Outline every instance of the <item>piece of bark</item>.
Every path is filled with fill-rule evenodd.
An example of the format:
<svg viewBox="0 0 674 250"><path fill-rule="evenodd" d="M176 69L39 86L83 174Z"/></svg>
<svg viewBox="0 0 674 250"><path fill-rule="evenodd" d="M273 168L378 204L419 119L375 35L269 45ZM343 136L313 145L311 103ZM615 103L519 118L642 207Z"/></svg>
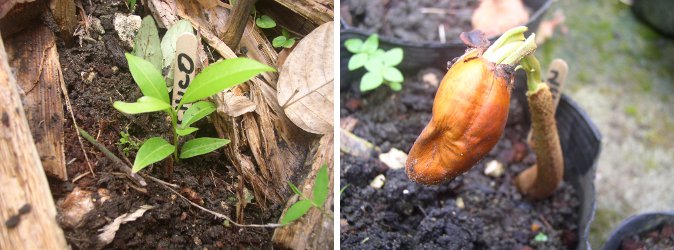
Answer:
<svg viewBox="0 0 674 250"><path fill-rule="evenodd" d="M59 78L60 64L54 35L50 29L43 25L39 25L26 29L5 41L10 66L16 70L16 82L25 94L24 107L28 121L44 170L50 175L64 181L68 179L64 151L64 134L63 121L64 117Z"/></svg>
<svg viewBox="0 0 674 250"><path fill-rule="evenodd" d="M56 220L56 210L47 179L44 173L37 150L34 144L19 94L19 90L7 60L3 41L0 36L0 129L0 172L0 221L4 224L0 225L0 249L68 249L64 235ZM27 205L32 208L27 213L19 214L19 209Z"/></svg>
<svg viewBox="0 0 674 250"><path fill-rule="evenodd" d="M333 221L316 208L311 208L305 215L293 223L286 226L277 228L274 233L272 240L275 245L282 249L331 249L333 244ZM307 159L307 165L311 165L311 169L302 182L298 187L305 197L312 197L312 192L317 172L324 165L328 166L329 193L323 209L331 212L333 203L333 178L334 134L329 134L324 136L320 139L318 148L312 156ZM297 201L297 195L288 201L284 213L280 218L282 218L289 207Z"/></svg>
<svg viewBox="0 0 674 250"><path fill-rule="evenodd" d="M32 1L24 3L19 3L13 6L11 10L5 14L3 18L0 18L0 30L5 38L8 38L14 34L33 24L35 19L39 18L39 17L47 7L43 0L39 0L37 1Z"/></svg>
<svg viewBox="0 0 674 250"><path fill-rule="evenodd" d="M247 25L241 41L241 47L247 49L246 57L256 60L267 65L274 66L278 58L278 54L270 42L268 38L263 35L261 30L256 25L254 20L250 20ZM279 72L265 72L261 74L267 83L269 83L272 87L276 88L276 81L278 80Z"/></svg>
<svg viewBox="0 0 674 250"><path fill-rule="evenodd" d="M78 20L76 12L76 6L74 0L50 0L50 8L56 22L60 29L59 33L59 37L66 42L66 44L70 46L74 41L73 35L78 24Z"/></svg>
<svg viewBox="0 0 674 250"><path fill-rule="evenodd" d="M297 13L303 17L307 20L319 26L327 22L333 21L333 16L334 2L331 0L276 0L274 1Z"/></svg>
<svg viewBox="0 0 674 250"><path fill-rule="evenodd" d="M235 4L227 21L224 35L221 37L223 42L231 48L235 48L236 49L239 45L241 38L243 34L255 1L253 0L237 0Z"/></svg>

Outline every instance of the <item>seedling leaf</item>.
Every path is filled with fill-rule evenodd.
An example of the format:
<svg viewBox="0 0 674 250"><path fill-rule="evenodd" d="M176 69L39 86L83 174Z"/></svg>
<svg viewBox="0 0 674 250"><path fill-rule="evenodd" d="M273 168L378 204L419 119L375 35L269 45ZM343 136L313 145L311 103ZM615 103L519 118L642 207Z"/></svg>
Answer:
<svg viewBox="0 0 674 250"><path fill-rule="evenodd" d="M354 54L350 59L348 65L348 69L351 71L359 68L363 66L367 62L368 58L368 54L366 53L357 53L359 54Z"/></svg>
<svg viewBox="0 0 674 250"><path fill-rule="evenodd" d="M384 64L387 66L393 66L397 65L402 62L403 58L403 50L400 48L394 48L384 53L383 57L384 59Z"/></svg>
<svg viewBox="0 0 674 250"><path fill-rule="evenodd" d="M178 128L176 129L176 133L181 136L185 136L190 134L198 130L198 128L192 127L188 127L184 128Z"/></svg>
<svg viewBox="0 0 674 250"><path fill-rule="evenodd" d="M398 91L402 90L402 84L399 82L390 82L389 85L391 89L397 92Z"/></svg>
<svg viewBox="0 0 674 250"><path fill-rule="evenodd" d="M303 196L302 194L296 186L292 183L288 181L288 183L292 191L296 194L301 197Z"/></svg>
<svg viewBox="0 0 674 250"><path fill-rule="evenodd" d="M347 50L352 53L356 54L361 52L361 47L362 49L363 42L361 39L353 38L345 41L344 44Z"/></svg>
<svg viewBox="0 0 674 250"><path fill-rule="evenodd" d="M326 200L328 195L329 189L329 185L327 165L324 164L317 172L315 182L313 188L313 202L319 206L322 206Z"/></svg>
<svg viewBox="0 0 674 250"><path fill-rule="evenodd" d="M288 38L284 44L283 43L283 47L287 48L291 48L295 43L295 38Z"/></svg>
<svg viewBox="0 0 674 250"><path fill-rule="evenodd" d="M245 58L234 58L225 60L212 64L206 68L199 74L195 78L187 89L185 94L180 102L181 104L194 102L215 94L227 88L229 88L246 81L260 73L265 72L275 72L276 70L271 67L251 59Z"/></svg>
<svg viewBox="0 0 674 250"><path fill-rule="evenodd" d="M276 26L276 22L270 17L266 15L262 15L256 19L256 23L258 27L265 29L267 29L272 28Z"/></svg>
<svg viewBox="0 0 674 250"><path fill-rule="evenodd" d="M217 107L213 103L206 101L199 101L186 110L183 115L183 119L181 125L182 128L187 128L187 127L215 111Z"/></svg>
<svg viewBox="0 0 674 250"><path fill-rule="evenodd" d="M539 242L544 242L548 241L548 237L545 233L541 232L540 232L535 236L534 241Z"/></svg>
<svg viewBox="0 0 674 250"><path fill-rule="evenodd" d="M363 92L371 90L376 88L381 85L383 81L383 76L382 78L381 74L370 72L366 72L368 73L364 74L362 78L361 77L360 90Z"/></svg>
<svg viewBox="0 0 674 250"><path fill-rule="evenodd" d="M124 113L129 114L136 114L143 113L160 111L165 110L171 108L170 105L156 98L148 96L143 96L136 101L138 102L132 103L128 103L120 101L116 101L113 103L113 107L118 110Z"/></svg>
<svg viewBox="0 0 674 250"><path fill-rule="evenodd" d="M138 152L136 156L132 170L133 174L141 170L151 164L162 160L170 155L175 151L175 147L162 138L158 137L152 137L143 143Z"/></svg>
<svg viewBox="0 0 674 250"><path fill-rule="evenodd" d="M361 51L364 52L371 53L376 51L379 45L378 35L376 34L372 34L372 35L368 37L364 43L361 48Z"/></svg>
<svg viewBox="0 0 674 250"><path fill-rule="evenodd" d="M287 38L284 36L278 36L272 40L272 44L273 46L278 48L283 47L286 42Z"/></svg>
<svg viewBox="0 0 674 250"><path fill-rule="evenodd" d="M166 86L163 78L160 72L149 62L141 58L128 53L125 53L129 66L130 71L136 83L139 87L144 95L156 98L168 104L170 103Z"/></svg>
<svg viewBox="0 0 674 250"><path fill-rule="evenodd" d="M402 74L397 68L391 67L385 67L383 70L383 75L384 79L390 82L401 82L405 79L404 78Z"/></svg>
<svg viewBox="0 0 674 250"><path fill-rule="evenodd" d="M382 60L376 59L372 59L372 58L366 62L365 65L364 65L367 70L371 72L381 74L382 71L384 67Z"/></svg>
<svg viewBox="0 0 674 250"><path fill-rule="evenodd" d="M294 204L290 207L289 207L281 221L281 224L287 224L294 221L298 219L302 216L307 213L307 212L311 207L311 202L307 200L300 200Z"/></svg>
<svg viewBox="0 0 674 250"><path fill-rule="evenodd" d="M183 159L205 154L213 151L221 147L222 147L230 142L230 140L217 138L202 137L194 139L188 141L182 146L180 154L180 158Z"/></svg>

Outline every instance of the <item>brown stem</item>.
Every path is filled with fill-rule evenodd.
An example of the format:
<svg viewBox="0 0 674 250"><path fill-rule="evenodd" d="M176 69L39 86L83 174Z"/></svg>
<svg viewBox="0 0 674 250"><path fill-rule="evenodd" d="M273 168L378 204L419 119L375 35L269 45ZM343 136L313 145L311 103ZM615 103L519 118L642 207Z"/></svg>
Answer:
<svg viewBox="0 0 674 250"><path fill-rule="evenodd" d="M117 166L123 171L130 176L143 187L147 185L146 181L142 177L136 173L133 173L131 168L123 161L111 152L102 144L93 138L89 133L82 129L78 127L79 134L93 145L103 153L110 159L114 161Z"/></svg>
<svg viewBox="0 0 674 250"><path fill-rule="evenodd" d="M518 175L515 180L515 184L518 189L526 198L536 200L545 198L552 194L558 186L563 177L563 170L564 166L562 153L554 115L555 113L552 95L547 84L542 83L534 90L527 91L527 95L532 122L532 134L534 143L533 148L537 158L537 164L525 170Z"/></svg>
<svg viewBox="0 0 674 250"><path fill-rule="evenodd" d="M253 0L237 0L231 12L231 14L227 22L222 40L226 44L232 49L236 49L239 44L244 31L253 6L255 1Z"/></svg>

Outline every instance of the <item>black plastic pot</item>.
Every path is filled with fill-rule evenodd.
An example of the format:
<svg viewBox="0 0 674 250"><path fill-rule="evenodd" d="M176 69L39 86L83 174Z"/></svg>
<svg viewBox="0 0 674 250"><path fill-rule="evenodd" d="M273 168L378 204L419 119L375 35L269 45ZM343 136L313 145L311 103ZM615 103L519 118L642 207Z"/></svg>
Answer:
<svg viewBox="0 0 674 250"><path fill-rule="evenodd" d="M440 69L445 68L448 61L463 54L467 47L457 38L446 43L434 42L423 42L425 43L407 41L391 37L380 36L380 47L386 50L396 47L401 47L404 51L404 61L397 67L402 71L415 71L423 68L434 67ZM371 34L362 30L351 27L343 20L341 20L340 45L340 74L341 78L340 83L342 87L346 87L346 83L358 78L364 74L364 70L353 72L349 75L347 66L351 53L347 51L343 45L345 40L352 38L366 39ZM544 14L552 3L552 0L524 0L525 6L535 10L528 21L525 25L530 29L526 35L537 30ZM498 36L489 39L493 42Z"/></svg>
<svg viewBox="0 0 674 250"><path fill-rule="evenodd" d="M643 20L646 23L662 34L667 36L674 37L674 1L668 0L635 0L632 6L632 9L636 16Z"/></svg>
<svg viewBox="0 0 674 250"><path fill-rule="evenodd" d="M661 212L641 214L630 217L624 221L614 230L609 238L602 248L602 250L615 250L620 249L623 239L632 235L637 235L651 230L665 223L674 223L674 211L670 211L666 212Z"/></svg>

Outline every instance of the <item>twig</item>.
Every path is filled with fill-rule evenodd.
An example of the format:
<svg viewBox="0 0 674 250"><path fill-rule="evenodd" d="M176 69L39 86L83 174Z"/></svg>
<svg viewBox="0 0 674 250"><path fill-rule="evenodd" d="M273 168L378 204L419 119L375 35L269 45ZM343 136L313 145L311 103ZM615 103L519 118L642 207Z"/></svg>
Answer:
<svg viewBox="0 0 674 250"><path fill-rule="evenodd" d="M145 174L144 176L154 181L173 188L180 188L180 186L175 184L169 183L162 180L154 177L150 175Z"/></svg>
<svg viewBox="0 0 674 250"><path fill-rule="evenodd" d="M282 224L241 224L237 223L233 220L227 216L208 209L201 206L191 201L172 188L165 184L163 182L156 182L158 183L192 205L204 211L213 215L218 218L224 219L228 221L236 226L243 227L268 228L275 228L283 226ZM153 180L156 178L151 178L149 179Z"/></svg>
<svg viewBox="0 0 674 250"><path fill-rule="evenodd" d="M90 172L85 172L72 179L72 183L74 183L78 181L80 179L92 173Z"/></svg>
<svg viewBox="0 0 674 250"><path fill-rule="evenodd" d="M59 68L58 72L59 74L60 86L63 93L66 104L66 106L69 112L74 126L77 132L78 129L79 131L79 126L78 126L74 116L74 113L71 104L70 105L69 95L66 87L61 69ZM85 159L93 178L96 178L94 171L87 154L84 148L84 146L80 136L78 136L78 140L82 151L84 155Z"/></svg>
<svg viewBox="0 0 674 250"><path fill-rule="evenodd" d="M78 128L79 134L90 142L110 159L114 161L122 171L128 174L139 183L143 187L147 185L146 181L139 175L135 173L133 173L130 167L120 159L111 152L103 145L94 139L92 136L82 129Z"/></svg>

